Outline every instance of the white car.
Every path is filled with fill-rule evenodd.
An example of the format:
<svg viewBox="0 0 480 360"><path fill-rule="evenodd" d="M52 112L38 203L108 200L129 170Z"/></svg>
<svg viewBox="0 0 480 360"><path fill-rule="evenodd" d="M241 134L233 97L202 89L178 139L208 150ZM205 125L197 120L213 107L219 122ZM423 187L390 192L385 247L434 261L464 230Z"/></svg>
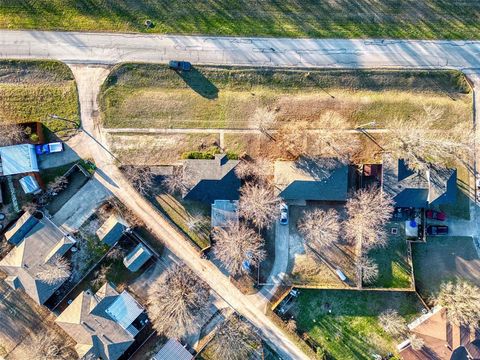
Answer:
<svg viewBox="0 0 480 360"><path fill-rule="evenodd" d="M288 205L287 205L283 203L280 206L280 224L285 225L289 224L288 223Z"/></svg>

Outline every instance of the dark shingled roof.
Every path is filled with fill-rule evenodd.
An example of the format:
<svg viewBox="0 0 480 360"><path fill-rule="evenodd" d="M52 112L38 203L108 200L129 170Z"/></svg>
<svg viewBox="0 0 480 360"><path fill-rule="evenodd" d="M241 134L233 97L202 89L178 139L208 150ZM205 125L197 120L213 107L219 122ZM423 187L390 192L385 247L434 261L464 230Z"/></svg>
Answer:
<svg viewBox="0 0 480 360"><path fill-rule="evenodd" d="M234 169L240 161L236 160L229 160L225 154L215 155L215 159L207 160L187 159L184 163L184 171L191 184L190 191L183 197L187 200L194 200L212 204L216 199L231 200L237 200L239 197L239 189L241 185L240 179L235 174Z"/></svg>
<svg viewBox="0 0 480 360"><path fill-rule="evenodd" d="M395 160L385 157L383 165L383 178L382 182L383 190L393 198L397 207L406 207L425 208L431 205L437 205L455 202L456 198L457 184L457 177L455 169L449 169L436 166L431 166L429 170L425 171L414 171L408 168L404 160Z"/></svg>
<svg viewBox="0 0 480 360"><path fill-rule="evenodd" d="M275 184L280 196L286 200L307 200L330 201L346 201L348 190L348 166L335 160L320 158L316 159L310 158L302 158L296 161L277 161L275 164Z"/></svg>

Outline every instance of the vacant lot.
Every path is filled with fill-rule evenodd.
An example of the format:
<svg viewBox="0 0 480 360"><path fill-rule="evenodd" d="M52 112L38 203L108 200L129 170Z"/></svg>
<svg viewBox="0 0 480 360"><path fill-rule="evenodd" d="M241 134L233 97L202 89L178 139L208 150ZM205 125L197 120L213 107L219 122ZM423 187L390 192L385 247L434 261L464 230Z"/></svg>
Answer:
<svg viewBox="0 0 480 360"><path fill-rule="evenodd" d="M70 129L75 125L64 121L50 118L48 114L55 114L79 123L79 111L76 86L72 73L66 65L52 61L14 61L0 60L0 107L0 123L42 122L50 132L62 134L63 130Z"/></svg>
<svg viewBox="0 0 480 360"><path fill-rule="evenodd" d="M369 252L368 256L378 264L379 272L379 276L377 280L368 286L382 288L410 288L412 285L411 281L412 277L412 270L407 258L407 245L404 228L404 223L398 222L391 222L388 226L388 232L391 233L390 229L394 227L398 228L398 235L394 235L390 234L387 245L384 247L374 249Z"/></svg>
<svg viewBox="0 0 480 360"><path fill-rule="evenodd" d="M48 29L61 30L147 31L165 33L196 33L223 35L246 35L261 36L359 38L365 37L410 38L423 38L478 39L480 32L478 20L480 5L475 1L458 1L428 0L419 2L411 0L398 1L392 0L380 1L354 0L322 1L306 0L268 1L246 0L233 1L225 0L190 0L179 2L139 0L135 1L129 0L114 1L110 0L57 0L45 1L23 0L3 0L0 4L0 27L7 28ZM152 19L155 25L152 29L147 30L144 25L145 19Z"/></svg>
<svg viewBox="0 0 480 360"><path fill-rule="evenodd" d="M302 290L298 300L293 309L291 310L296 320L299 333L306 333L317 342L322 345L334 359L348 360L372 359L372 354L376 353L384 356L390 352L395 353L395 347L399 339L393 339L382 330L378 323L378 315L387 309L396 309L408 322L416 317L423 308L414 292L386 292L342 290Z"/></svg>
<svg viewBox="0 0 480 360"><path fill-rule="evenodd" d="M464 279L472 282L480 286L480 258L476 249L473 243L473 239L469 237L450 237L429 237L426 243L416 243L412 244L412 250L415 278L418 289L422 296L427 299L437 294L442 282Z"/></svg>

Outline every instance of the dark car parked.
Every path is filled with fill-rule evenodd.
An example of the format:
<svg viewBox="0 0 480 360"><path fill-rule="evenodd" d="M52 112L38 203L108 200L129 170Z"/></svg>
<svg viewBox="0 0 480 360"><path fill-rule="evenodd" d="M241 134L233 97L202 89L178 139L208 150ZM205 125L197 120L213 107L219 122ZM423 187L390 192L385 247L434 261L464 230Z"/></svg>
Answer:
<svg viewBox="0 0 480 360"><path fill-rule="evenodd" d="M179 61L173 60L169 62L169 65L170 69L181 71L190 71L192 67L191 63L186 61Z"/></svg>
<svg viewBox="0 0 480 360"><path fill-rule="evenodd" d="M447 235L448 233L448 226L444 225L431 225L427 226L427 234L430 235Z"/></svg>
<svg viewBox="0 0 480 360"><path fill-rule="evenodd" d="M427 210L425 213L427 219L432 219L441 221L445 221L446 219L446 215L444 212L440 212L433 210Z"/></svg>

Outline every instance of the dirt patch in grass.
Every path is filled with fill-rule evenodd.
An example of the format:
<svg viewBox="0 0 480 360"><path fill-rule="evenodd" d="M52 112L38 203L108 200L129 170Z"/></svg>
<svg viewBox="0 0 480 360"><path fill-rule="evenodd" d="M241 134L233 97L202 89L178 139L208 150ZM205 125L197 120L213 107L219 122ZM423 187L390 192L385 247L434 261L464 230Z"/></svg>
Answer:
<svg viewBox="0 0 480 360"><path fill-rule="evenodd" d="M66 65L52 61L22 61L0 60L0 97L2 101L0 105L0 123L11 123L42 122L49 131L60 136L64 135L65 131L73 128L73 124L61 120L49 118L49 114L55 114L79 123L79 110L76 85L72 73Z"/></svg>
<svg viewBox="0 0 480 360"><path fill-rule="evenodd" d="M441 283L461 279L467 280L480 286L480 258L477 251L474 246L473 239L469 237L429 237L426 243L412 243L412 253L416 285L420 293L425 299L429 299L438 293Z"/></svg>
<svg viewBox="0 0 480 360"><path fill-rule="evenodd" d="M463 76L456 72L424 71L407 71L319 70L274 70L215 67L199 67L190 73L179 75L162 65L126 64L115 69L104 84L101 100L104 126L114 128L255 128L250 119L258 108L267 108L276 112L279 124L290 121L306 120L313 123L327 112L337 112L351 127L375 119L380 127L400 117L410 118L428 105L440 108L444 111L440 125L447 129L454 123L471 121L471 96Z"/></svg>
<svg viewBox="0 0 480 360"><path fill-rule="evenodd" d="M409 322L419 314L422 308L421 304L415 293L411 292L354 291L350 290L307 290L303 289L291 312L296 320L299 333L306 333L325 348L328 353L335 359L349 359L353 360L366 359L371 359L374 352L385 356L388 352L396 353L396 345L400 339L394 339L385 333L378 323L378 315L388 309L394 309Z"/></svg>
<svg viewBox="0 0 480 360"><path fill-rule="evenodd" d="M399 1L390 0L386 1L349 0L323 1L306 0L269 1L242 0L236 1L190 0L179 2L170 2L163 0L153 2L145 0L112 2L104 0L86 0L72 1L52 0L48 2L5 0L0 4L0 27L11 29L30 29L137 32L172 33L226 35L333 38L403 38L424 39L478 39L480 32L478 21L480 6L476 1L454 1L428 0L420 2L411 0ZM152 19L154 26L148 29L144 24L146 19Z"/></svg>

